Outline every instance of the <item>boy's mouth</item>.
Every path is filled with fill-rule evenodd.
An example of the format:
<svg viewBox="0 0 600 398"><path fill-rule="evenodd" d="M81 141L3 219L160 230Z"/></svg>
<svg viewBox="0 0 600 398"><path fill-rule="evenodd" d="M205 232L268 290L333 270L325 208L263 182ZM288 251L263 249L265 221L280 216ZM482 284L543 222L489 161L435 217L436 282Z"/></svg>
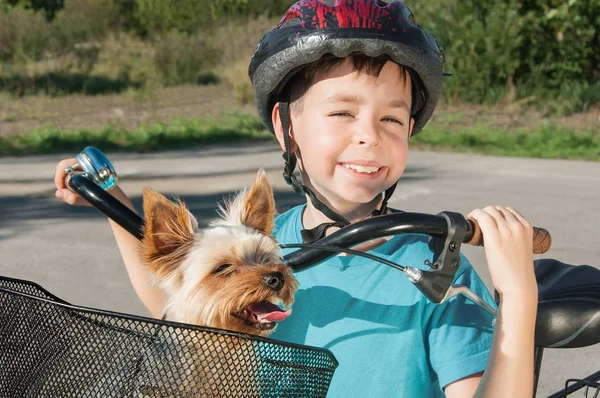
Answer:
<svg viewBox="0 0 600 398"><path fill-rule="evenodd" d="M339 164L350 172L355 175L369 177L374 177L378 175L380 171L382 171L385 167L381 165L373 163L369 164L345 163L341 163Z"/></svg>
<svg viewBox="0 0 600 398"><path fill-rule="evenodd" d="M362 173L366 173L369 174L377 172L382 167L370 166L357 165L353 164L343 163L342 165L346 168L355 170Z"/></svg>

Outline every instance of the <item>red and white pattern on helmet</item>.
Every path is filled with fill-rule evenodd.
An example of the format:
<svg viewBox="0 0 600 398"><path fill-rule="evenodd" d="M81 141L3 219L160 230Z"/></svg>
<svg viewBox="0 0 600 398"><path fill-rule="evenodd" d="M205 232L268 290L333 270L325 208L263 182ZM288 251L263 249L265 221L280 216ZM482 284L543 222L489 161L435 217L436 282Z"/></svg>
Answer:
<svg viewBox="0 0 600 398"><path fill-rule="evenodd" d="M330 28L369 28L395 32L405 30L402 25L417 25L412 14L405 4L399 1L389 3L379 0L330 0L328 5L322 0L300 0L289 9L274 29L280 28L285 22L295 19L300 21L299 28L309 30L316 30Z"/></svg>

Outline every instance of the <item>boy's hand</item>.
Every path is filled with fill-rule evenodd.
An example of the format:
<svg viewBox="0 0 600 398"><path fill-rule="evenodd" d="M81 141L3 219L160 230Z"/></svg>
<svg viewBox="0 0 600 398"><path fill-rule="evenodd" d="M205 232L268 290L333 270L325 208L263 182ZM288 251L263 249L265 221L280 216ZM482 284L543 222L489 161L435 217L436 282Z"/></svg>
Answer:
<svg viewBox="0 0 600 398"><path fill-rule="evenodd" d="M55 196L65 202L71 205L85 205L90 206L90 204L78 195L67 188L65 183L65 179L67 175L65 171L66 168L75 165L77 162L76 158L71 158L67 159L64 159L59 162L56 167L54 179L56 189Z"/></svg>
<svg viewBox="0 0 600 398"><path fill-rule="evenodd" d="M483 209L476 209L467 216L474 218L481 228L484 237L486 257L494 286L502 297L510 297L520 299L537 298L537 284L533 264L533 226L515 210L509 207L489 206Z"/></svg>

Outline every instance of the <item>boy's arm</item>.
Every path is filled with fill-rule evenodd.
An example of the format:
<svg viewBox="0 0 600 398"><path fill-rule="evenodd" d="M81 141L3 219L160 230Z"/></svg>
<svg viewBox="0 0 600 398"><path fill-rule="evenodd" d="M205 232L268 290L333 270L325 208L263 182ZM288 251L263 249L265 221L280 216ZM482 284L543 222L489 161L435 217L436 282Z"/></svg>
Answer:
<svg viewBox="0 0 600 398"><path fill-rule="evenodd" d="M164 291L152 283L150 274L140 258L140 241L115 222L109 219L110 224L131 282L134 289L137 295L153 317L158 318L162 317L166 302ZM127 196L126 196L118 186L112 192L115 197L128 207L135 212L135 208Z"/></svg>
<svg viewBox="0 0 600 398"><path fill-rule="evenodd" d="M149 273L145 267L139 255L140 251L140 242L128 232L112 220L108 220L114 235L131 282L134 289L137 295L153 317L158 318L162 317L166 301L163 290L152 283ZM69 190L65 185L65 168L76 163L76 158L62 160L57 164L55 175L56 197L71 205L90 205L78 195ZM109 192L129 208L135 212L135 208L125 193L118 187Z"/></svg>
<svg viewBox="0 0 600 398"><path fill-rule="evenodd" d="M526 304L528 300L519 301L504 300L500 305L489 358L486 371L457 381L448 385L445 390L447 398L478 397L531 397L533 393L533 344L537 306Z"/></svg>
<svg viewBox="0 0 600 398"><path fill-rule="evenodd" d="M501 298L488 364L481 379L477 375L454 382L446 387L446 395L451 398L468 396L485 397L531 397L533 393L534 334L537 311L537 284L534 273L532 247L532 227L520 214L511 208L495 207L489 206L482 210L477 210L469 215L477 220L484 234L486 255L493 283Z"/></svg>

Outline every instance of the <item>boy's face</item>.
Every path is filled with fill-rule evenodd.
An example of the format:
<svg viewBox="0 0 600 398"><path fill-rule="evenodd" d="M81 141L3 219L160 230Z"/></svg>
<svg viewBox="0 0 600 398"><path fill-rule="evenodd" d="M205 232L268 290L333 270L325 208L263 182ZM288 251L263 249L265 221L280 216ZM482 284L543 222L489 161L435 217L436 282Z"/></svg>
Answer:
<svg viewBox="0 0 600 398"><path fill-rule="evenodd" d="M343 63L329 73L318 77L315 82L303 97L300 109L290 107L291 129L291 149L297 156L304 183L340 212L352 211L361 205L370 203L399 179L405 168L408 149L408 140L414 121L410 118L411 92L410 78L394 62L387 62L378 77L356 71L347 58ZM278 119L275 123L277 136L283 148L281 124Z"/></svg>

